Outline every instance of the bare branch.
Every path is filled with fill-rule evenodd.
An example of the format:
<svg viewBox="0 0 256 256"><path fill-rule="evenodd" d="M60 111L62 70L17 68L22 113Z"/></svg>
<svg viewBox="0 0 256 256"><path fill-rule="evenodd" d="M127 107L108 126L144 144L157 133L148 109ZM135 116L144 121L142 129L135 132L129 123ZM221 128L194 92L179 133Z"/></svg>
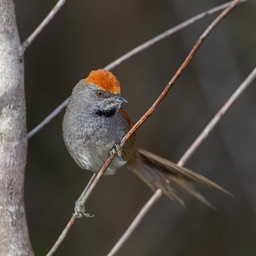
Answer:
<svg viewBox="0 0 256 256"><path fill-rule="evenodd" d="M25 51L31 44L34 40L42 31L49 23L55 16L61 8L65 3L65 0L59 0L49 13L36 29L34 31L23 43L23 51Z"/></svg>
<svg viewBox="0 0 256 256"><path fill-rule="evenodd" d="M204 40L209 34L219 23L225 17L239 4L239 0L236 0L231 3L229 7L222 12L208 27L200 37L186 59L178 70L165 89L158 99L152 106L144 115L134 126L130 131L122 140L126 142L125 137L129 137L129 133L135 132L139 128L141 124L141 119L146 120L152 113L158 105L158 100L160 102L169 90L171 85L176 81L179 76L187 66L200 46ZM234 102L255 78L256 76L256 67L245 81L241 84L237 90L224 105L221 109L203 131L189 149L183 156L178 163L179 166L183 166L185 162L189 159L201 143L207 136L212 129L214 128L221 118L231 106ZM159 199L161 195L161 190L157 189L151 197L143 207L128 228L123 234L111 250L107 255L112 256L116 254L132 234L137 227L143 219L146 214ZM156 107L151 110L156 102Z"/></svg>
<svg viewBox="0 0 256 256"><path fill-rule="evenodd" d="M229 109L242 93L256 78L256 66L248 77L244 81L226 102L209 123L204 129L194 142L184 154L181 158L178 163L179 166L183 166L185 163L192 155L195 151L207 137L217 124L223 116ZM115 255L132 234L142 220L146 214L158 200L159 198L158 196L161 191L160 189L157 189L152 196L148 201L143 207L130 225L125 232L107 255L111 256Z"/></svg>
<svg viewBox="0 0 256 256"><path fill-rule="evenodd" d="M239 0L236 0L230 4L230 6L226 9L211 23L200 37L190 52L187 57L163 91L157 99L149 109L139 120L124 137L121 142L120 146L122 147L125 143L132 135L147 119L154 111L167 94L170 89L188 65L205 39L211 32L220 22L226 16L239 4ZM152 197L148 202L143 208L132 224L128 231L121 237L122 241L118 243L115 250L118 250L130 235L146 214L149 210L160 197L162 193L161 190L157 190ZM94 188L98 182L100 178L114 158L115 154L111 154L101 169L97 174L84 194L79 198L80 202L81 208L84 209L85 203L89 197ZM63 241L68 233L76 218L80 217L80 213L74 213L72 217L60 236L50 251L46 256L51 256L55 252L59 246Z"/></svg>
<svg viewBox="0 0 256 256"><path fill-rule="evenodd" d="M58 239L52 247L50 251L45 255L48 256L52 256L58 248L59 246L63 241L67 235L67 234L75 222L75 221L77 218L77 217L74 213L73 215L70 219L65 228L62 232Z"/></svg>
<svg viewBox="0 0 256 256"><path fill-rule="evenodd" d="M187 161L200 145L207 137L217 124L224 115L230 108L238 98L244 91L252 82L256 77L256 66L251 73L237 89L231 96L208 124L203 130L193 143L182 156L178 163L180 166L184 165Z"/></svg>
<svg viewBox="0 0 256 256"><path fill-rule="evenodd" d="M101 169L98 173L93 175L90 181L89 180L90 185L85 187L85 189L77 201L78 202L79 200L79 203L84 215L86 216L85 211L85 204L91 193L99 181L101 176L102 176L109 165L114 158L116 154L111 154L104 164ZM81 213L79 212L74 212L71 218L59 237L51 249L47 254L47 256L52 256L57 249L64 240L74 223L76 219L81 217Z"/></svg>
<svg viewBox="0 0 256 256"><path fill-rule="evenodd" d="M125 61L142 51L145 50L150 47L164 39L184 29L197 22L206 17L221 11L228 7L231 3L232 2L228 2L228 3L223 4L214 8L210 9L195 16L185 21L170 29L166 31L138 46L132 50L122 56L105 67L104 69L109 70L111 70ZM248 0L243 0L239 2L241 3L245 2Z"/></svg>
<svg viewBox="0 0 256 256"><path fill-rule="evenodd" d="M122 246L127 240L131 235L136 228L147 213L156 202L160 199L162 195L162 191L161 189L157 189L140 211L134 219L128 228L122 236L118 241L107 255L108 256L112 256L116 254Z"/></svg>
<svg viewBox="0 0 256 256"><path fill-rule="evenodd" d="M52 113L48 115L45 119L29 132L27 136L28 136L28 140L29 139L34 135L37 133L45 126L56 116L60 113L67 104L69 100L69 98L68 98L60 104Z"/></svg>
<svg viewBox="0 0 256 256"><path fill-rule="evenodd" d="M124 137L121 142L120 146L122 147L125 143L131 136L145 121L155 110L167 94L173 85L177 80L188 65L206 38L211 32L221 21L223 19L238 5L240 1L236 0L231 3L228 8L227 8L210 24L200 37L182 64L176 72L165 88L157 99L153 104L148 110L139 120L132 128Z"/></svg>
<svg viewBox="0 0 256 256"><path fill-rule="evenodd" d="M105 67L104 69L108 70L112 70L123 62L143 51L164 39L197 22L204 18L217 12L221 11L231 4L231 2L224 4L211 9L201 13L189 19L170 29L151 39L135 48L119 58ZM39 124L29 132L29 139L45 126L59 113L65 108L68 102L68 98L60 105L50 114ZM243 0L239 2L241 3L245 2L248 0Z"/></svg>

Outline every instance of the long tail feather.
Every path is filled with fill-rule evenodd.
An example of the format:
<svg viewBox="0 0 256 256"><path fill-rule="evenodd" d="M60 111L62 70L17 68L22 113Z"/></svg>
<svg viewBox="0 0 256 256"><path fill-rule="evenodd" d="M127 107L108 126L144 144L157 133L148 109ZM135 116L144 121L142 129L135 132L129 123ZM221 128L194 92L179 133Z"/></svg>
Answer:
<svg viewBox="0 0 256 256"><path fill-rule="evenodd" d="M222 192L230 196L234 196L231 193L215 183L206 178L201 175L194 172L186 168L177 166L176 164L170 161L156 155L143 149L139 148L138 150L140 157L141 161L134 166L130 168L134 172L150 187L154 190L160 188L166 196L167 196L172 200L177 202L184 206L184 201L179 197L178 191L182 191L188 194L212 208L216 207L212 206L202 194L195 190L193 184L199 184L205 187L214 189Z"/></svg>

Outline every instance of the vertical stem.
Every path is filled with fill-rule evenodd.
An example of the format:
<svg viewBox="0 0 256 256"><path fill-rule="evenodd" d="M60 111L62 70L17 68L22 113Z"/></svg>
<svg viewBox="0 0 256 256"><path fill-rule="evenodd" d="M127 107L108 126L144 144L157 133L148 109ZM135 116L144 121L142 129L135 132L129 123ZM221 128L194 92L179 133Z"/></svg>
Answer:
<svg viewBox="0 0 256 256"><path fill-rule="evenodd" d="M25 100L24 91L24 67L20 41L17 28L13 1L9 0L0 0L0 255L17 256L30 256L34 255L29 238L26 220L24 204L24 174L26 162L27 148Z"/></svg>

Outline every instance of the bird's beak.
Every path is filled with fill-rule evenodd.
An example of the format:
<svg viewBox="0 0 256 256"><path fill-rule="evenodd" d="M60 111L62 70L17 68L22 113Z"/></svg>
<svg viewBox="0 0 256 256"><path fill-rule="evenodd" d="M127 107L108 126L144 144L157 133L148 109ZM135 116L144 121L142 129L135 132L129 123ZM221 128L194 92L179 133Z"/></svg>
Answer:
<svg viewBox="0 0 256 256"><path fill-rule="evenodd" d="M115 95L114 98L121 103L126 102L124 103L128 103L128 101L120 95Z"/></svg>

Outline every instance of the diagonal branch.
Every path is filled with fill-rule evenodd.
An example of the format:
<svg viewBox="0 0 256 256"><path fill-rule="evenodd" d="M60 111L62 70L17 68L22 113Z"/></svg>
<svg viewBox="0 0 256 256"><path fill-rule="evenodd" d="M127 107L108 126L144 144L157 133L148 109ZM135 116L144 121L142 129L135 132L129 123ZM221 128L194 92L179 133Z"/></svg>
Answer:
<svg viewBox="0 0 256 256"><path fill-rule="evenodd" d="M239 4L240 0L235 0L210 24L200 37L178 70L157 99L149 109L139 120L124 137L121 142L120 146L122 147L125 143L132 135L147 119L155 110L160 103L165 97L171 88L191 61L194 56L199 48L202 44L204 40L221 21ZM84 208L86 201L89 197L94 188L98 182L100 178L107 168L113 159L115 155L111 154L99 172L95 176L88 189L80 201L82 210ZM147 205L143 207L143 214L139 213L138 221L136 225L133 225L129 234L120 244L120 246L118 241L118 246L113 248L114 252L117 252L145 215L158 199L161 197L162 192L159 188L154 194ZM79 218L81 214L75 212L66 226L62 233L57 240L47 255L47 256L51 256L57 249L63 241L77 218ZM114 255L113 253L108 255Z"/></svg>
<svg viewBox="0 0 256 256"><path fill-rule="evenodd" d="M23 46L23 52L29 47L34 40L42 31L49 23L55 16L61 8L65 3L65 0L59 0L49 13L36 29L34 31L23 43L22 48Z"/></svg>
<svg viewBox="0 0 256 256"><path fill-rule="evenodd" d="M108 256L112 256L116 254L128 239L132 234L133 232L137 227L148 212L161 197L162 195L162 191L161 189L157 189L147 202L145 204L143 207L134 219L125 232L107 255Z"/></svg>
<svg viewBox="0 0 256 256"><path fill-rule="evenodd" d="M142 51L150 47L164 39L184 29L206 17L221 11L228 7L231 3L232 2L228 2L228 3L223 4L208 10L197 15L187 20L168 30L156 36L135 48L122 56L105 67L106 70L111 70L125 61ZM245 2L248 0L243 0L239 2L241 3Z"/></svg>
<svg viewBox="0 0 256 256"><path fill-rule="evenodd" d="M240 96L244 91L253 81L256 77L256 66L249 75L237 89L231 96L208 124L200 134L193 143L186 151L181 158L178 163L178 165L183 166L188 160L200 145L208 136L213 129L234 103Z"/></svg>
<svg viewBox="0 0 256 256"><path fill-rule="evenodd" d="M65 108L68 103L69 99L68 97L67 99L60 104L53 112L49 115L40 123L27 134L28 138L29 139L37 133L45 126L56 116Z"/></svg>
<svg viewBox="0 0 256 256"><path fill-rule="evenodd" d="M224 10L207 28L199 38L194 46L182 64L176 72L165 88L157 99L153 104L148 110L139 120L132 128L124 137L121 142L121 148L130 137L145 121L155 110L167 94L171 88L191 61L194 56L206 38L212 31L240 2L239 0L234 0L229 6L229 7Z"/></svg>
<svg viewBox="0 0 256 256"><path fill-rule="evenodd" d="M170 29L164 32L142 44L133 49L116 60L106 66L104 69L109 70L111 70L130 58L143 51L164 39L168 38L170 36L195 23L208 16L216 13L217 12L221 11L230 5L231 1L227 3L208 10L197 15L189 19ZM64 101L51 113L39 124L28 133L28 138L30 138L36 134L38 132L45 126L57 115L65 108L68 102L68 99ZM240 3L244 3L248 0L241 0Z"/></svg>
<svg viewBox="0 0 256 256"><path fill-rule="evenodd" d="M219 111L205 128L188 150L187 150L178 163L179 166L183 166L185 163L192 155L198 147L202 142L208 135L220 120L221 118L227 111L241 94L251 83L255 79L256 75L256 68L251 72L251 73ZM210 25L204 32L200 37L195 45L183 63L165 89L159 97L159 101L161 101L161 95L165 96L164 91L168 92L171 86L177 79L184 69L185 69L204 40L209 34L219 23L225 17L239 4L239 0L236 0L231 3L229 7L222 12ZM107 255L108 256L112 256L116 254L132 234L137 227L156 202L161 198L162 192L160 189L157 189L140 211L130 225ZM154 110L149 109L143 116L145 120L151 115ZM140 122L141 118L134 126L130 131L138 129L142 123ZM156 100L156 108L158 104ZM126 135L123 139L125 140Z"/></svg>
<svg viewBox="0 0 256 256"><path fill-rule="evenodd" d="M224 115L247 87L256 79L256 66L248 77L244 81L226 102L223 106L218 112L204 129L193 143L183 155L177 164L182 167L185 163L192 155L201 144L207 137ZM116 254L132 234L137 227L140 223L146 214L158 200L162 196L162 191L158 188L146 203L134 219L130 225L118 241L107 255L108 256L112 256Z"/></svg>

